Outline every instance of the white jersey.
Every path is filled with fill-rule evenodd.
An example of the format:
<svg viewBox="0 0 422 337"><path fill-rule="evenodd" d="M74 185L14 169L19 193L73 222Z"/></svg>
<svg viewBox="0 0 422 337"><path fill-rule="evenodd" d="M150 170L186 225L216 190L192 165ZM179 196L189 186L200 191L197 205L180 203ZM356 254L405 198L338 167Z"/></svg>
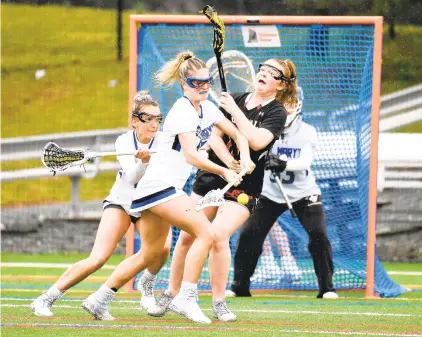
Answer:
<svg viewBox="0 0 422 337"><path fill-rule="evenodd" d="M130 214L136 218L140 216L142 211L170 200L184 194L183 187L188 179L192 171L193 166L187 163L180 144L179 138L179 134L191 132L195 132L197 141L196 148L199 149L204 146L210 136L213 126L223 120L224 116L220 110L211 101L203 101L200 105L201 109L199 114L187 97L182 97L176 101L168 113L164 122L163 130L157 138L157 153L152 155L147 169L144 176L137 186L130 211Z"/></svg>
<svg viewBox="0 0 422 337"><path fill-rule="evenodd" d="M109 195L105 198L103 206L114 204L122 206L127 211L129 211L136 186L139 181L144 174L148 164L143 164L142 161L133 156L125 155L127 156L118 156L117 159L120 162L121 170L117 173L115 182L110 191ZM156 149L157 142L155 140L159 133L147 144L140 143L137 138L135 130L132 130L120 135L115 142L115 148L116 152L128 152L132 151L135 152L140 149Z"/></svg>
<svg viewBox="0 0 422 337"><path fill-rule="evenodd" d="M291 133L284 134L273 144L272 153L276 155L286 155L288 159L286 169L280 176L281 181L284 189L291 202L299 200L310 195L321 194L321 192L315 181L315 177L310 167L312 156L316 152L317 140L317 133L314 127L304 122L298 121L292 128ZM280 203L285 203L285 200L270 170L266 170L265 173L263 189L261 194L275 202ZM296 165L299 159L304 159L300 156L308 156L309 160L306 165Z"/></svg>

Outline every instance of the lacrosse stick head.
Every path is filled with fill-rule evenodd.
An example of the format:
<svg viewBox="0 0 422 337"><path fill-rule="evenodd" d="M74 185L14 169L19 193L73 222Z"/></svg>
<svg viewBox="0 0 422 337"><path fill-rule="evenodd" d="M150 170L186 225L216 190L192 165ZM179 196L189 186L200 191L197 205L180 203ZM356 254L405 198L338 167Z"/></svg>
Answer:
<svg viewBox="0 0 422 337"><path fill-rule="evenodd" d="M213 43L213 48L216 55L222 53L224 49L225 29L224 22L218 17L218 13L214 9L214 8L208 5L204 7L204 8L200 13L204 14L210 21L213 25L214 36Z"/></svg>
<svg viewBox="0 0 422 337"><path fill-rule="evenodd" d="M91 159L86 155L86 151L80 150L73 151L60 148L57 144L53 142L49 142L44 147L41 155L41 159L44 165L49 169L55 173L57 171L63 171L72 166L84 164L87 160Z"/></svg>
<svg viewBox="0 0 422 337"><path fill-rule="evenodd" d="M208 192L205 196L198 200L195 210L198 211L211 206L220 206L225 202L224 197L222 190L218 189L214 190L212 190Z"/></svg>

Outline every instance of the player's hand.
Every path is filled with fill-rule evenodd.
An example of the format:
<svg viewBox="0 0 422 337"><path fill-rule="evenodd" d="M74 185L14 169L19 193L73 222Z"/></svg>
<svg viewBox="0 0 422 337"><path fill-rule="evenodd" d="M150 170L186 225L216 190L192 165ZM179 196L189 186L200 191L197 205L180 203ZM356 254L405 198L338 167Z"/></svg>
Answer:
<svg viewBox="0 0 422 337"><path fill-rule="evenodd" d="M238 176L239 175L235 172L231 170L227 169L225 169L223 176L224 179L228 182L236 181L234 185L234 186L238 186L242 180L242 178Z"/></svg>
<svg viewBox="0 0 422 337"><path fill-rule="evenodd" d="M240 162L232 157L230 161L225 163L227 167L231 170L235 171L236 173L240 173L242 169Z"/></svg>
<svg viewBox="0 0 422 337"><path fill-rule="evenodd" d="M219 106L225 110L228 113L232 115L234 115L238 112L240 111L240 110L233 98L230 94L226 92L222 92L220 98L220 102Z"/></svg>
<svg viewBox="0 0 422 337"><path fill-rule="evenodd" d="M250 159L242 160L241 161L241 169L243 170L245 169L247 173L247 174L251 174L254 170L256 166L254 162L249 158Z"/></svg>
<svg viewBox="0 0 422 337"><path fill-rule="evenodd" d="M150 150L144 150L140 149L140 151L139 149L135 155L136 158L142 161L143 164L148 163L150 159L151 155L152 154L148 151Z"/></svg>
<svg viewBox="0 0 422 337"><path fill-rule="evenodd" d="M282 159L278 156L273 154L271 154L267 156L265 163L265 170L270 170L273 172L281 173L285 171L287 163L287 157L286 160Z"/></svg>

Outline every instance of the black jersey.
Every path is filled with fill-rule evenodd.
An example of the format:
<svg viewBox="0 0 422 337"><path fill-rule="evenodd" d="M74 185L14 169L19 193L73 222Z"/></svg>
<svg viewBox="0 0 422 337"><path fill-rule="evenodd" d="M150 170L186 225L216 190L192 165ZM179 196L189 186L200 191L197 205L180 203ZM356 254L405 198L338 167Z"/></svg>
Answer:
<svg viewBox="0 0 422 337"><path fill-rule="evenodd" d="M238 106L253 125L258 128L264 128L270 131L274 136L274 140L268 144L265 148L257 151L250 149L250 156L252 160L256 165L255 170L249 175L245 175L240 185L235 188L243 190L248 194L258 196L261 192L263 184L265 156L271 148L275 140L279 138L283 130L286 119L286 111L283 105L276 100L270 102L263 106L259 105L252 109L246 109L246 100L250 93L234 93L232 96ZM210 189L220 188L225 185L224 180L220 177L201 170L198 172L197 179L200 179L202 175L206 175L202 177L212 185L211 180L215 181L215 186L210 186ZM234 158L239 159L239 153L233 153L233 147L230 139L225 135L223 138L227 147ZM226 166L217 156L212 150L209 153L209 159L215 163L222 166ZM214 175L216 179L212 179Z"/></svg>

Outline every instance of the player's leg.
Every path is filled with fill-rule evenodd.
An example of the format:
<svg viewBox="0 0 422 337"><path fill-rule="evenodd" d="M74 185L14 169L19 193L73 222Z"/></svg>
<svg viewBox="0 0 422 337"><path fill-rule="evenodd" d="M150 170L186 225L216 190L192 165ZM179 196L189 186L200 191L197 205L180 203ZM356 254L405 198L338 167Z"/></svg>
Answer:
<svg viewBox="0 0 422 337"><path fill-rule="evenodd" d="M213 222L212 226L216 232L216 240L211 250L210 255L209 262L210 278L213 296L213 311L214 317L224 321L236 321L237 317L227 306L225 299L225 294L231 262L231 253L229 243L230 238L235 231L244 223L251 213L248 208L235 202L227 201L221 208Z"/></svg>
<svg viewBox="0 0 422 337"><path fill-rule="evenodd" d="M141 250L121 262L99 290L92 294L83 302L82 307L97 319L104 320L109 320L114 319L108 312L108 306L118 289L119 289L136 275L161 257L170 226L170 223L164 221L158 216L154 214L149 210L142 211L142 217L136 221L135 226L140 235L142 243Z"/></svg>
<svg viewBox="0 0 422 337"><path fill-rule="evenodd" d="M154 295L154 286L157 275L167 261L169 257L171 247L172 237L172 229L170 228L162 253L161 257L148 266L141 277L138 282L138 288L141 292L141 296L140 305L142 309L147 310L155 306L156 302Z"/></svg>
<svg viewBox="0 0 422 337"><path fill-rule="evenodd" d="M173 253L169 283L168 291L174 296L179 292L183 277L183 271L185 267L185 260L189 250L190 249L195 238L187 232L181 231ZM213 220L217 212L217 207L212 206L204 209L202 211L206 216L209 221ZM192 201L196 204L198 200L202 198L202 197L193 193L192 193L190 197Z"/></svg>
<svg viewBox="0 0 422 337"><path fill-rule="evenodd" d="M130 224L130 219L126 211L121 207L117 205L110 205L104 210L97 232L93 248L88 258L75 263L57 280L55 284L39 297L31 304L31 310L38 316L52 316L51 307L55 300L59 299L63 294L67 290L80 282L88 276L101 268L113 253L118 243L126 232Z"/></svg>
<svg viewBox="0 0 422 337"><path fill-rule="evenodd" d="M257 264L258 259L262 252L262 246L264 241L274 222L278 217L282 213L286 210L286 206L274 202L266 198L261 196L255 210L241 228L234 260L234 279L231 288L231 295L240 296L251 296L249 289L250 287L250 279L254 272Z"/></svg>
<svg viewBox="0 0 422 337"><path fill-rule="evenodd" d="M291 252L289 241L286 232L282 228L280 224L276 221L270 231L269 236L270 239L278 251L283 269L281 274L285 274L290 280L296 281L300 280L302 273L298 267L295 259Z"/></svg>
<svg viewBox="0 0 422 337"><path fill-rule="evenodd" d="M332 258L332 248L327 234L326 227L325 213L320 196L311 196L296 202L295 209L301 223L307 232L309 237L309 243L308 248L313 260L314 267L319 286L319 291L318 298L336 298L338 297L333 286L333 281L332 281L334 270Z"/></svg>
<svg viewBox="0 0 422 337"><path fill-rule="evenodd" d="M197 285L198 280L209 252L215 239L214 232L209 221L203 212L195 212L196 203L186 195L169 201L169 207L162 207L163 204L153 207L153 212L166 219L177 227L195 237L195 239L190 248L187 254L183 274L183 279L180 291L172 302L180 309L179 313L193 321L203 323L209 323L211 322L202 312L197 303L197 298L198 294Z"/></svg>

